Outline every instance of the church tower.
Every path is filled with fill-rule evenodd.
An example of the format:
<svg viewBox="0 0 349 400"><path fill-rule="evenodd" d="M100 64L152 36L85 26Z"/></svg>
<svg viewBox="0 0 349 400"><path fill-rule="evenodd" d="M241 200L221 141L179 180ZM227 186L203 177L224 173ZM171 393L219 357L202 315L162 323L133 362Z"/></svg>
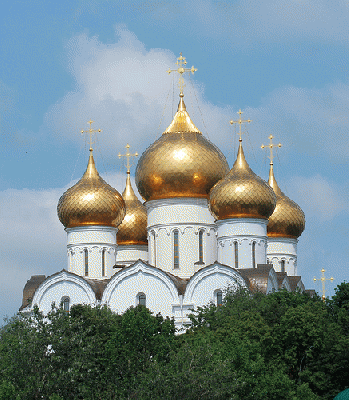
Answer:
<svg viewBox="0 0 349 400"><path fill-rule="evenodd" d="M245 158L242 145L241 130L241 124L249 121L241 121L241 109L239 122L240 128L239 147L236 160L230 172L212 188L210 195L210 210L216 216L218 231L218 262L236 268L256 268L258 264L266 264L267 234L267 225L269 216L273 213L276 202L276 197L269 185L252 171Z"/></svg>
<svg viewBox="0 0 349 400"><path fill-rule="evenodd" d="M92 279L109 279L114 272L111 268L115 265L117 227L122 221L125 215L125 203L118 191L110 186L102 179L97 171L94 160L91 137L94 131L90 128L90 153L87 168L81 179L64 193L59 200L57 208L58 216L67 233L68 271Z"/></svg>
<svg viewBox="0 0 349 400"><path fill-rule="evenodd" d="M125 155L119 154L119 158L126 157L127 163L126 162L127 171L126 186L122 196L125 202L126 208L126 214L121 224L118 228L117 237L118 251L117 249L116 265L123 266L128 266L134 263L139 259L144 261L148 261L147 221L147 212L145 206L140 202L135 194L131 184L130 173L130 158L133 157L138 156L138 153L132 154L129 151L129 143L125 146L127 150Z"/></svg>
<svg viewBox="0 0 349 400"><path fill-rule="evenodd" d="M177 112L174 117L172 122L159 139L154 142L140 157L136 170L136 184L141 195L146 201L148 220L147 224L149 248L149 263L181 278L189 278L199 269L214 262L217 258L216 251L216 230L213 217L208 209L208 197L211 187L228 173L229 169L228 164L223 154L215 145L205 138L192 121L187 111L184 101L182 74L187 71L194 72L195 68L185 69L186 59L181 55L176 64L180 67L175 71L179 73L180 98Z"/></svg>
<svg viewBox="0 0 349 400"><path fill-rule="evenodd" d="M297 276L297 248L298 238L305 229L305 215L301 208L293 201L286 196L280 189L275 179L273 167L273 147L275 146L272 142L273 136L269 135L270 144L261 148L269 147L271 152L270 157L269 185L273 188L277 200L275 209L269 220L267 228L268 240L267 257L269 262L273 264L275 271L280 272L285 272L291 276ZM277 147L281 147L280 143Z"/></svg>

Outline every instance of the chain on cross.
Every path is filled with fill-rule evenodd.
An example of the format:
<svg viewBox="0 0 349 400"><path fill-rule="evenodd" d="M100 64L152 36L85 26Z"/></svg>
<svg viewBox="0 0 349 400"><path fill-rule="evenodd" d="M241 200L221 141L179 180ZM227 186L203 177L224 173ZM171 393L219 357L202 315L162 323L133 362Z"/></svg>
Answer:
<svg viewBox="0 0 349 400"><path fill-rule="evenodd" d="M89 136L90 151L92 151L92 136L93 134L102 132L102 130L100 129L93 130L91 126L91 125L95 122L90 119L91 120L86 123L90 124L90 127L87 131L81 130L81 134L83 134L88 133L90 137Z"/></svg>
<svg viewBox="0 0 349 400"><path fill-rule="evenodd" d="M241 131L242 124L245 123L249 123L253 121L249 119L247 120L242 120L241 117L242 113L241 108L238 113L240 118L236 121L231 120L230 123L231 125L238 123L239 125L239 133L238 131L239 139L240 143L242 140L242 134L245 133Z"/></svg>
<svg viewBox="0 0 349 400"><path fill-rule="evenodd" d="M133 165L130 161L131 157L138 157L138 152L131 154L129 150L130 146L128 143L125 147L126 147L126 154L123 154L119 153L118 156L121 160L121 157L126 157L126 163L127 173L130 173L130 169Z"/></svg>
<svg viewBox="0 0 349 400"><path fill-rule="evenodd" d="M276 145L272 142L273 136L271 135L268 137L270 141L269 145L266 145L262 144L261 149L268 148L270 149L270 156L267 157L270 159L270 165L273 165L273 161L274 157L273 151L274 147L279 148L282 146L281 143L280 143Z"/></svg>
<svg viewBox="0 0 349 400"><path fill-rule="evenodd" d="M182 56L182 52L181 51L180 56L177 60L176 64L178 67L177 69L173 69L173 70L170 69L167 71L169 75L172 72L178 72L179 74L179 80L178 85L180 90L180 94L183 94L183 90L185 86L184 82L183 75L186 72L191 72L193 75L197 70L198 69L193 66L191 68L187 68L183 67L187 64L186 58Z"/></svg>
<svg viewBox="0 0 349 400"><path fill-rule="evenodd" d="M326 293L325 286L325 282L327 281L331 281L332 283L334 279L333 277L329 278L325 278L325 270L323 267L321 270L322 275L321 278L315 278L314 276L314 282L319 281L323 282L322 283L322 299L324 302L326 298L325 293Z"/></svg>

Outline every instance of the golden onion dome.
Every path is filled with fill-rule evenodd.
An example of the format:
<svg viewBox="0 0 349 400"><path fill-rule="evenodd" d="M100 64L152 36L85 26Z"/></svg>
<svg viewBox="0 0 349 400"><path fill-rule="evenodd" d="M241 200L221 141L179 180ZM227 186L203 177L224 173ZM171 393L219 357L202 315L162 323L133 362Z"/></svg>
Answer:
<svg viewBox="0 0 349 400"><path fill-rule="evenodd" d="M146 201L166 198L183 197L207 198L211 187L229 172L229 166L222 152L212 143L201 134L192 121L188 113L181 93L177 112L170 125L158 140L153 143L140 157L136 170L136 183L139 192Z"/></svg>
<svg viewBox="0 0 349 400"><path fill-rule="evenodd" d="M140 202L135 194L131 185L130 172L127 172L126 186L122 196L126 205L126 214L121 224L118 228L117 237L117 245L147 245L147 214L145 206Z"/></svg>
<svg viewBox="0 0 349 400"><path fill-rule="evenodd" d="M269 184L273 189L276 195L277 200L276 207L273 213L270 217L267 227L267 233L269 237L282 237L297 238L301 235L305 228L305 215L301 208L293 201L286 196L280 189L275 179L273 169L273 165L271 162L269 176Z"/></svg>
<svg viewBox="0 0 349 400"><path fill-rule="evenodd" d="M108 185L99 175L96 169L92 151L90 148L90 155L86 171L80 180L63 194L59 200L57 208L58 216L62 224L67 228L94 225L99 225L116 227L120 224L125 215L125 204L123 199L117 190Z"/></svg>
<svg viewBox="0 0 349 400"><path fill-rule="evenodd" d="M210 207L211 211L218 220L233 218L251 218L266 219L273 213L276 203L276 197L270 186L253 172L246 161L240 138L240 142L236 162L226 177L221 180L211 189L210 198Z"/></svg>

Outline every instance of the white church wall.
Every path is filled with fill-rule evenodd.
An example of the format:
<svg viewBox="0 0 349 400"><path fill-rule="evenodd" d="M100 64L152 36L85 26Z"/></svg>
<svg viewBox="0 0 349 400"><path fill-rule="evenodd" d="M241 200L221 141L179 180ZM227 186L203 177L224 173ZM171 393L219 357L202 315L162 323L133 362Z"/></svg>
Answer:
<svg viewBox="0 0 349 400"><path fill-rule="evenodd" d="M66 272L62 272L45 280L36 291L32 301L32 307L36 304L43 313L46 314L51 310L52 303L55 302L56 306L60 306L61 301L63 297L68 297L70 301L69 300L70 307L75 304L90 304L92 305L96 303L96 299L95 294L89 284L81 278Z"/></svg>
<svg viewBox="0 0 349 400"><path fill-rule="evenodd" d="M112 268L115 264L116 244L116 238L117 228L101 226L85 226L87 227L66 228L68 239L67 249L68 251L68 271L83 276L93 279L104 279L110 277L114 272Z"/></svg>
<svg viewBox="0 0 349 400"><path fill-rule="evenodd" d="M101 302L103 304L107 304L113 312L122 313L126 311L129 307L137 305L137 295L143 292L146 296L146 307L155 314L160 313L164 316L173 316L173 304L179 304L178 292L172 280L162 271L144 264L140 261L132 266L121 271L114 276L105 288Z"/></svg>
<svg viewBox="0 0 349 400"><path fill-rule="evenodd" d="M265 264L267 257L267 220L247 218L242 219L238 218L222 220L216 222L218 231L217 235L218 251L218 261L223 264L239 268L255 268L259 264ZM237 255L238 265L236 265L236 260L235 253L236 247L235 243L237 243L238 257ZM253 256L253 251L255 255Z"/></svg>
<svg viewBox="0 0 349 400"><path fill-rule="evenodd" d="M148 246L146 245L120 245L117 247L116 264L117 265L130 265L137 261L139 259L148 262Z"/></svg>
<svg viewBox="0 0 349 400"><path fill-rule="evenodd" d="M276 272L281 272L283 266L288 275L295 276L297 275L297 246L298 240L292 238L272 237L268 237L267 255L268 261L273 264L273 266Z"/></svg>
<svg viewBox="0 0 349 400"><path fill-rule="evenodd" d="M203 230L203 264L207 265L217 260L217 249L214 220L208 208L208 203L206 199L184 198L173 198L175 199L154 200L146 203L148 215L148 227L149 259L150 263L155 266L183 278L188 278L193 275L198 268L195 264L199 261L199 231ZM179 261L178 268L174 261L174 232L178 230L178 243Z"/></svg>

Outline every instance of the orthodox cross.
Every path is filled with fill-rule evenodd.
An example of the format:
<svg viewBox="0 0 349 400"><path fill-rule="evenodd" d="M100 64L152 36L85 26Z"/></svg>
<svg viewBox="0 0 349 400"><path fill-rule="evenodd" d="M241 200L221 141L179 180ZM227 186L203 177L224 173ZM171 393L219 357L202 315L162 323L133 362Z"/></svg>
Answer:
<svg viewBox="0 0 349 400"><path fill-rule="evenodd" d="M273 149L274 147L279 148L282 146L281 143L280 143L276 145L272 142L273 137L271 134L268 138L270 139L270 143L271 144L267 145L262 144L261 149L268 148L270 149L270 156L267 157L270 158L270 165L273 165L273 160L274 156L273 153Z"/></svg>
<svg viewBox="0 0 349 400"><path fill-rule="evenodd" d="M86 123L90 124L90 127L87 131L81 130L81 134L87 133L89 134L90 150L91 152L92 150L92 135L98 132L99 133L103 131L101 129L93 130L91 126L94 121L91 120Z"/></svg>
<svg viewBox="0 0 349 400"><path fill-rule="evenodd" d="M333 277L329 278L325 278L325 270L323 267L321 270L322 275L321 278L315 278L314 276L314 282L317 281L321 281L322 283L322 299L324 302L326 298L325 293L326 292L325 287L325 281L329 281L333 282L334 278Z"/></svg>
<svg viewBox="0 0 349 400"><path fill-rule="evenodd" d="M231 125L238 123L239 125L239 133L238 131L239 139L240 143L242 140L242 133L245 133L241 131L242 124L245 123L249 123L253 121L251 120L242 120L241 117L242 113L241 108L238 113L240 118L236 121L231 120L230 123Z"/></svg>
<svg viewBox="0 0 349 400"><path fill-rule="evenodd" d="M176 64L178 67L178 69L168 70L168 74L171 74L171 72L178 72L179 74L179 80L178 85L180 89L180 94L183 94L183 88L185 87L184 80L182 75L186 72L191 72L193 75L196 70L198 69L193 66L190 68L184 68L187 63L186 58L182 56L182 52L181 51L180 56L177 60Z"/></svg>
<svg viewBox="0 0 349 400"><path fill-rule="evenodd" d="M138 156L138 152L131 154L129 151L130 145L128 144L124 147L126 147L126 154L123 154L119 153L118 156L121 160L121 157L126 157L126 163L127 173L130 173L130 169L133 164L131 163L130 162L131 157L136 157Z"/></svg>

